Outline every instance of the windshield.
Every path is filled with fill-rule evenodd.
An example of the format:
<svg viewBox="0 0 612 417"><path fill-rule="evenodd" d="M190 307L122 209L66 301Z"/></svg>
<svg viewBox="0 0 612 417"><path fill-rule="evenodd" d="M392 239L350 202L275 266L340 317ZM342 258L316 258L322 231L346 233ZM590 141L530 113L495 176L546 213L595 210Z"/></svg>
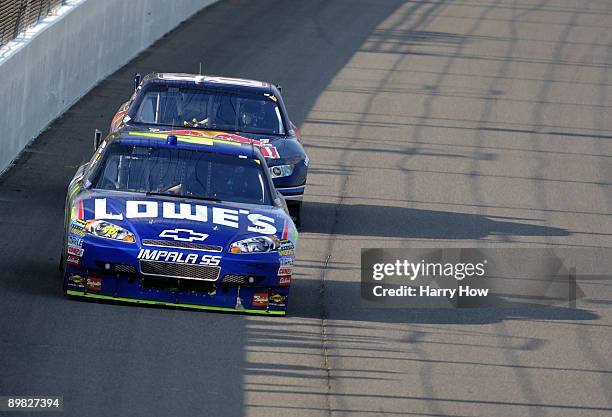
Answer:
<svg viewBox="0 0 612 417"><path fill-rule="evenodd" d="M200 199L271 205L270 191L263 169L257 160L240 157L236 155L225 155L195 150L123 145L115 142L109 148L100 167L94 176L92 183L95 189L127 191Z"/></svg>
<svg viewBox="0 0 612 417"><path fill-rule="evenodd" d="M275 97L270 95L242 93L238 94L211 90L157 86L145 93L135 116L134 120L141 123L174 126L263 134L282 135L285 131L280 112Z"/></svg>

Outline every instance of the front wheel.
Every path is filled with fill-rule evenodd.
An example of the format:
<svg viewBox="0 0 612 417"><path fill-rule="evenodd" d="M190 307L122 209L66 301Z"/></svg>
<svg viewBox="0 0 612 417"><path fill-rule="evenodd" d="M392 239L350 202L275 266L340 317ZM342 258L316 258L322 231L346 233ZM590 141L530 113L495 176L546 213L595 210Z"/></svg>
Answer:
<svg viewBox="0 0 612 417"><path fill-rule="evenodd" d="M301 225L301 220L302 202L300 201L298 202L288 202L288 205L289 213L292 218L297 229L299 230Z"/></svg>

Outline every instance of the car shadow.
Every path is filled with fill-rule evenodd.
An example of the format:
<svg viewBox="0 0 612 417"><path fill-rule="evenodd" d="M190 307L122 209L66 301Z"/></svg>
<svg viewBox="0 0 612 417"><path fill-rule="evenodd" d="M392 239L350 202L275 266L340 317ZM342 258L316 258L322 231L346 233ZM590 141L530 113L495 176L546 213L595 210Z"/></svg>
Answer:
<svg viewBox="0 0 612 417"><path fill-rule="evenodd" d="M492 299L487 301L487 305L496 307L476 308L411 308L408 300L402 303L403 307L386 308L367 301L362 296L361 281L356 281L316 280L297 274L293 278L291 293L301 295L291 299L288 316L306 318L330 318L336 321L391 323L453 324L466 325L488 324L511 320L528 320L561 321L577 320L588 321L600 319L598 314L583 308L570 308L559 303L553 306L545 296L521 297L513 296L511 300L500 296L492 295ZM319 300L313 304L311 300Z"/></svg>
<svg viewBox="0 0 612 417"><path fill-rule="evenodd" d="M436 239L466 239L475 240L493 236L568 236L572 234L566 229L548 226L543 226L514 221L510 218L489 216L467 213L429 210L366 204L338 204L305 201L303 204L301 232L314 233L331 233L342 235L379 236L397 238ZM339 210L337 223L331 225L329 220L333 218L336 210Z"/></svg>

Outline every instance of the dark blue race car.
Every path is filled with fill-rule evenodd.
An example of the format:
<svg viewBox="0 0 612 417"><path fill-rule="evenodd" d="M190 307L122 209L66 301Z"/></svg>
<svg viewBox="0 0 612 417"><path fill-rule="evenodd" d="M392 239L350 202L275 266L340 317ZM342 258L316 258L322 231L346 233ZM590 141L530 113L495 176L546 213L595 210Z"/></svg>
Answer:
<svg viewBox="0 0 612 417"><path fill-rule="evenodd" d="M299 131L289 119L279 88L267 82L213 76L167 73L156 73L145 76L141 81L138 75L135 80L135 91L131 98L119 108L111 123L111 132L132 129L136 130L163 131L182 129L187 133L199 131L210 137L222 137L253 144L259 147L267 162L276 189L284 195L295 221L299 225L302 200L305 188L309 160L301 144Z"/></svg>
<svg viewBox="0 0 612 417"><path fill-rule="evenodd" d="M66 208L64 249L61 262L65 292L72 296L219 310L282 315L286 313L297 237L297 232L283 199L275 189L265 160L259 148L232 140L190 135L130 131L110 135L98 145L92 160L80 168L69 186Z"/></svg>

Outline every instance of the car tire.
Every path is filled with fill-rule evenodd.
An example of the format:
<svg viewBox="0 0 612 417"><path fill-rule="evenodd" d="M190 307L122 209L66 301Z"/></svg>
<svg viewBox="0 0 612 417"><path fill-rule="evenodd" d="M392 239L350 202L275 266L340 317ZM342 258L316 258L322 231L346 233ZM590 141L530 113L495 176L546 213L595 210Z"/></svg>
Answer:
<svg viewBox="0 0 612 417"><path fill-rule="evenodd" d="M292 218L297 229L300 230L301 225L301 221L302 203L301 201L297 202L292 202L288 204L289 213Z"/></svg>

